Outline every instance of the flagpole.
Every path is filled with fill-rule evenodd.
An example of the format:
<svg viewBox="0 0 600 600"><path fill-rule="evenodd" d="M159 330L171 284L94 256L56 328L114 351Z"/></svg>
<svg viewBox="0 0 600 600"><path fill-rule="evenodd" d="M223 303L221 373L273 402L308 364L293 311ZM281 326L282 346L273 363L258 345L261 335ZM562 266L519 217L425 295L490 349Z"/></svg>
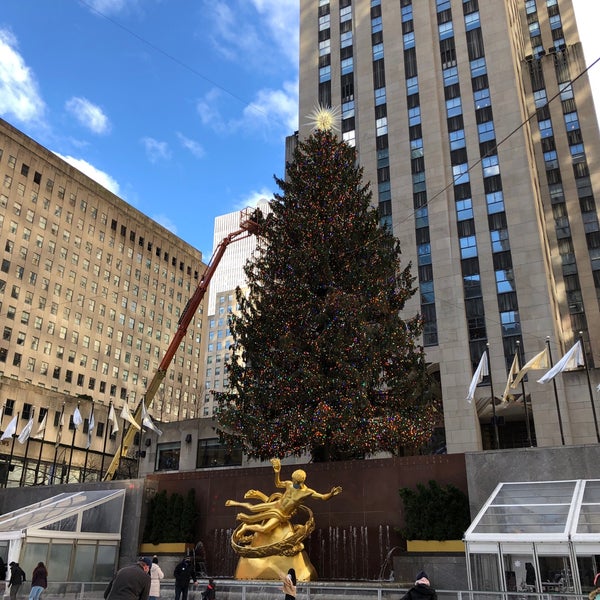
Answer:
<svg viewBox="0 0 600 600"><path fill-rule="evenodd" d="M5 405L2 405L2 408L0 416L0 430L2 427L2 423L5 411ZM6 467L7 470L6 473L8 479L8 464Z"/></svg>
<svg viewBox="0 0 600 600"><path fill-rule="evenodd" d="M76 433L77 433L77 428L73 418L73 431L70 456L67 471L66 478L66 482L68 485L72 463ZM76 409L78 410L80 406L80 402L79 400Z"/></svg>
<svg viewBox="0 0 600 600"><path fill-rule="evenodd" d="M123 418L123 430L119 448L119 458L116 471L117 472L119 471L121 464L123 448L124 441L126 430L125 432L126 424L126 420L127 419ZM125 400L125 405L127 405L128 401L128 399Z"/></svg>
<svg viewBox="0 0 600 600"><path fill-rule="evenodd" d="M31 431L30 431L26 441L25 453L24 454L22 471L19 486L23 487L25 482L26 476L27 466L28 458L27 460L29 448L31 436ZM30 419L33 419L35 414L35 407L32 407L31 412Z"/></svg>
<svg viewBox="0 0 600 600"><path fill-rule="evenodd" d="M45 437L45 433L47 425L47 417L50 410L46 407L46 412L44 416L46 419L46 423L42 432L42 438L40 442L40 446L37 463L35 471L34 485L37 485L37 481L43 452L44 441Z"/></svg>
<svg viewBox="0 0 600 600"><path fill-rule="evenodd" d="M490 380L491 398L493 417L495 445L496 449L500 449L499 434L494 394L493 382L491 365L489 349L489 343L486 344L486 349L488 365L488 371Z"/></svg>
<svg viewBox="0 0 600 600"><path fill-rule="evenodd" d="M64 401L62 406L58 425L59 429L55 443L55 451L53 460L52 475L50 483L54 483L56 475L56 471L58 450L60 446L62 435L62 427L65 405Z"/></svg>
<svg viewBox="0 0 600 600"><path fill-rule="evenodd" d="M104 465L106 450L107 440L108 436L109 420L108 416L110 416L110 411L113 405L112 400L110 400L108 414L106 423L105 428L103 445L103 449L101 462L100 475L99 480L102 481L103 479Z"/></svg>
<svg viewBox="0 0 600 600"><path fill-rule="evenodd" d="M565 446L565 441L562 422L557 389L555 378L552 379L557 413L562 445ZM550 338L548 335L546 338L546 342L548 353L550 367L554 367L550 345Z"/></svg>
<svg viewBox="0 0 600 600"><path fill-rule="evenodd" d="M88 441L86 445L86 450L84 460L84 467L82 477L82 482L85 482L87 470L87 465L89 453L89 448L91 445L91 439L92 435L90 427L92 426L94 410L94 403L92 398L92 404L90 416L88 423Z"/></svg>
<svg viewBox="0 0 600 600"><path fill-rule="evenodd" d="M521 383L523 402L526 425L527 436L528 442L530 447L533 447L530 424L529 415L527 404L526 392L524 382L524 378L521 378ZM521 364L525 364L524 357L521 352L520 340L516 340L517 350L516 350L518 358L521 360Z"/></svg>
<svg viewBox="0 0 600 600"><path fill-rule="evenodd" d="M598 427L598 423L593 394L592 386L590 378L588 363L586 355L585 348L583 340L583 333L581 330L579 333L579 339L581 346L584 365L586 373L588 386L591 405L594 422L597 440L600 444L600 435Z"/></svg>
<svg viewBox="0 0 600 600"><path fill-rule="evenodd" d="M7 478L5 487L8 487L8 479L11 465L14 454L14 449L17 436L16 435L16 431L12 436L12 442L7 471ZM17 423L20 415L20 412L17 412Z"/></svg>

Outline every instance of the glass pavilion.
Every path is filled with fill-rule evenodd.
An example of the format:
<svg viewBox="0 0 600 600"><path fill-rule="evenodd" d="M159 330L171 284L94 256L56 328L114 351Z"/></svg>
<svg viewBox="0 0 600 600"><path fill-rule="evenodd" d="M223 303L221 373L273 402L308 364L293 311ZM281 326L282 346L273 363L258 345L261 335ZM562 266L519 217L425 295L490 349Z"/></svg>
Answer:
<svg viewBox="0 0 600 600"><path fill-rule="evenodd" d="M48 567L49 581L74 582L107 581L112 577L117 564L125 495L125 489L113 490L85 491L74 493L62 493L42 501L5 514L0 517L0 555L7 565L12 561L18 562L30 579L33 568L41 561Z"/></svg>
<svg viewBox="0 0 600 600"><path fill-rule="evenodd" d="M551 594L587 594L593 587L594 574L600 570L600 479L538 482L522 482L500 483L476 517L465 534L468 579L470 590L544 593Z"/></svg>

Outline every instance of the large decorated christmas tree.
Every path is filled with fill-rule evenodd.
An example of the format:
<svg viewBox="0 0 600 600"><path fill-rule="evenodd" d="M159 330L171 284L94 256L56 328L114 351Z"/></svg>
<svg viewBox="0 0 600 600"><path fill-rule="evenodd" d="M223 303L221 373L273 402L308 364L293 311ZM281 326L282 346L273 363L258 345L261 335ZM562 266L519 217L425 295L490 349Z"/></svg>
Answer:
<svg viewBox="0 0 600 600"><path fill-rule="evenodd" d="M403 314L405 303L415 292L409 266L401 267L399 242L379 222L378 212L371 206L370 185L364 183L354 148L338 139L330 129L319 129L297 146L285 180L276 179L282 191L271 200L271 212L263 225L258 253L247 265L248 293L238 291L239 313L231 318L231 329L235 342L228 367L231 392L219 394L217 418L222 439L233 445L242 445L248 456L264 459L309 453L314 460L337 460L361 457L378 451L409 452L417 450L429 440L438 415L425 390L430 387L422 348L417 345L422 325L420 316Z"/></svg>

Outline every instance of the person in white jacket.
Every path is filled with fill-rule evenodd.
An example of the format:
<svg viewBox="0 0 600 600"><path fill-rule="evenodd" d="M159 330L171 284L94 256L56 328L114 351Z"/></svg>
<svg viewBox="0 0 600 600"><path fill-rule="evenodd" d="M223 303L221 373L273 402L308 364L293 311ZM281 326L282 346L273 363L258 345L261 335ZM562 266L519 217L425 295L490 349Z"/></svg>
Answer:
<svg viewBox="0 0 600 600"><path fill-rule="evenodd" d="M151 582L149 596L148 600L158 600L160 596L160 581L164 578L164 574L162 570L158 564L158 559L156 555L152 558L152 564L149 575L150 573Z"/></svg>

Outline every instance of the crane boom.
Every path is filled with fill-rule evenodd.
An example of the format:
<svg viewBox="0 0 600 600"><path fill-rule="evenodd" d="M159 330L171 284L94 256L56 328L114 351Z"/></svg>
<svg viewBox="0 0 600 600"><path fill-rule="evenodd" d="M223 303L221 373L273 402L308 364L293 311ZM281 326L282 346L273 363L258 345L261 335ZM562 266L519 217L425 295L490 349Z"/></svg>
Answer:
<svg viewBox="0 0 600 600"><path fill-rule="evenodd" d="M163 357L156 372L147 388L146 393L140 401L133 415L136 422L141 426L143 409L147 409L151 406L153 399L164 379L169 366L181 342L185 337L189 325L207 291L210 282L218 265L230 243L237 241L258 233L262 215L258 209L245 209L241 212L239 229L229 234L218 244L196 289L186 305L178 322L178 328ZM137 431L136 427L130 426L124 433L119 449L115 454L103 478L104 481L112 480L118 468L122 456L127 456L129 449L133 442Z"/></svg>

